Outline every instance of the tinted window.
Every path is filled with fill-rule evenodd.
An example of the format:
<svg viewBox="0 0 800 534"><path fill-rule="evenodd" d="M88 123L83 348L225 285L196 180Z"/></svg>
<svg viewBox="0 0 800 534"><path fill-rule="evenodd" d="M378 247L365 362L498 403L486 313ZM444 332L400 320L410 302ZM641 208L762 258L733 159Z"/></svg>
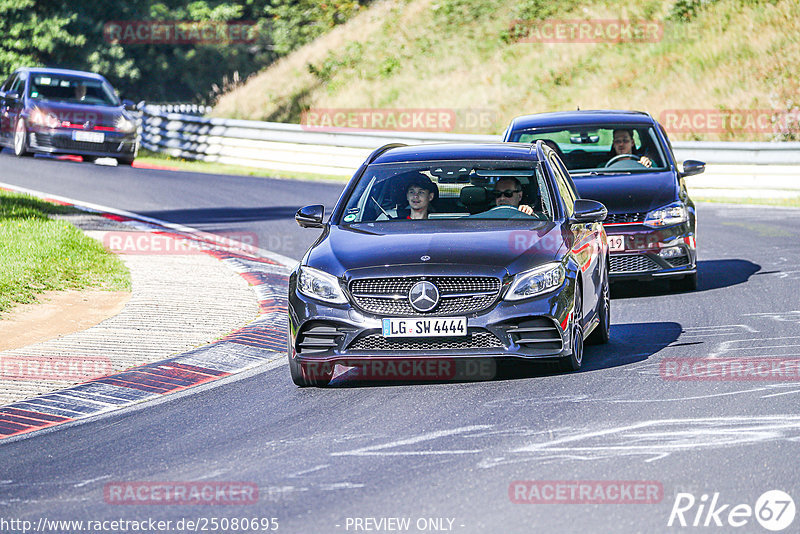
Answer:
<svg viewBox="0 0 800 534"><path fill-rule="evenodd" d="M0 91L6 92L11 86L16 79L16 74L11 74L13 75L9 76L0 88Z"/></svg>
<svg viewBox="0 0 800 534"><path fill-rule="evenodd" d="M604 170L620 170L626 172L648 172L649 168L638 162L642 156L646 156L652 163L651 169L666 169L664 150L653 127L648 125L618 123L605 125L548 127L530 130L519 130L512 133L509 140L513 142L533 143L538 140L545 140L558 154L570 172L577 173ZM615 144L615 135L619 137L630 138L631 144ZM619 151L623 145L625 151L635 157L623 158L611 161L615 157L623 154Z"/></svg>
<svg viewBox="0 0 800 534"><path fill-rule="evenodd" d="M565 174L563 168L558 163L556 158L551 153L549 160L556 177L556 183L560 194L564 201L568 217L572 215L574 211L574 203L577 196L568 178L568 174Z"/></svg>
<svg viewBox="0 0 800 534"><path fill-rule="evenodd" d="M34 74L30 86L30 97L39 100L57 102L80 103L85 105L114 106L120 105L119 101L110 85L99 80L71 76L44 74Z"/></svg>
<svg viewBox="0 0 800 534"><path fill-rule="evenodd" d="M349 197L340 222L346 224L379 221L408 221L411 216L412 201L418 205L414 197L425 196L427 220L494 219L500 220L517 219L552 220L553 209L550 195L538 161L525 161L464 160L460 161L431 161L391 164L373 164L368 167ZM521 203L530 205L535 210L531 217L514 208L496 206L495 184L503 180L520 183Z"/></svg>

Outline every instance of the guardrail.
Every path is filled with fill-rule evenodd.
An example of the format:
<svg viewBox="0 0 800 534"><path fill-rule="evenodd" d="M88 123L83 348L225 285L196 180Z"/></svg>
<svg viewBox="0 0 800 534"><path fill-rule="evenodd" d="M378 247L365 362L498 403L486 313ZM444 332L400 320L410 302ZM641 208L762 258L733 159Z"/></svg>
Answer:
<svg viewBox="0 0 800 534"><path fill-rule="evenodd" d="M146 149L183 158L288 171L347 176L351 175L373 149L389 142L404 142L410 144L438 142L486 142L499 141L501 136L442 133L411 132L324 130L292 124L213 118L168 112L157 106L145 105L142 109L141 144ZM673 142L673 149L678 160L697 159L712 164L747 165L800 165L800 142L767 143L715 142Z"/></svg>

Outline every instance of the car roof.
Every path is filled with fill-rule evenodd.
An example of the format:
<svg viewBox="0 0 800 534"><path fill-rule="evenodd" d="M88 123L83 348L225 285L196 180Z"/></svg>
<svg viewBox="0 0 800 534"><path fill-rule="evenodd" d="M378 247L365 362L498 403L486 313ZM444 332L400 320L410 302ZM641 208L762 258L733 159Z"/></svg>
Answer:
<svg viewBox="0 0 800 534"><path fill-rule="evenodd" d="M101 75L91 72L74 70L57 68L37 67L24 67L19 69L15 72L27 72L31 74L41 74L64 75L93 79L103 81L106 79Z"/></svg>
<svg viewBox="0 0 800 534"><path fill-rule="evenodd" d="M528 160L537 161L535 145L524 143L444 143L440 144L425 144L393 147L386 150L373 159L372 164L396 163L438 160Z"/></svg>
<svg viewBox="0 0 800 534"><path fill-rule="evenodd" d="M564 112L550 112L519 116L513 119L510 125L510 129L517 130L539 128L555 126L569 126L620 123L645 124L652 125L654 120L649 113L639 111L621 110L577 110Z"/></svg>

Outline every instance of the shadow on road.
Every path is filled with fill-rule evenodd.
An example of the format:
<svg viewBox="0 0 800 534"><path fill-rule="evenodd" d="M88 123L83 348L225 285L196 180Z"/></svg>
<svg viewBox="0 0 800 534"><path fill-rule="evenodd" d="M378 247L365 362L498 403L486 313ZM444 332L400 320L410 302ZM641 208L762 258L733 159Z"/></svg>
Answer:
<svg viewBox="0 0 800 534"><path fill-rule="evenodd" d="M749 278L760 270L761 266L747 260L737 259L699 261L697 265L698 271L698 289L686 294L729 287L747 282ZM668 281L663 279L650 282L628 281L612 282L611 293L612 299L647 297L674 294L680 292L671 288Z"/></svg>
<svg viewBox="0 0 800 534"><path fill-rule="evenodd" d="M682 331L682 325L672 322L612 324L610 341L607 345L586 346L583 366L579 373L608 369L642 361L647 359L678 339ZM454 373L459 377L452 379L443 379L435 376L430 380L420 380L418 376L407 380L397 380L395 375L388 377L393 379L364 379L360 374L358 368L352 368L334 377L331 387L358 387L439 384L455 382L475 382L537 378L543 378L562 374L555 362L529 362L514 360L468 360L474 364L466 364L462 359L451 359L457 361L458 372ZM473 370L472 379L466 377L460 372L465 369ZM395 359L395 368L399 368L400 359ZM438 357L436 361L446 361L446 357ZM382 371L388 367L382 366Z"/></svg>

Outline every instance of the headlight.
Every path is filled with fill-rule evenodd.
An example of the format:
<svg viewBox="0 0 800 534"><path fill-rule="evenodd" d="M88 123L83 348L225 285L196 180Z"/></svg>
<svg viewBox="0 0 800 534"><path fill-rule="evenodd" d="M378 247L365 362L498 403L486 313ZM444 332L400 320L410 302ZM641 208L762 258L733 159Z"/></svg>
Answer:
<svg viewBox="0 0 800 534"><path fill-rule="evenodd" d="M305 266L301 266L298 275L298 291L302 294L312 298L335 304L343 304L347 302L346 298L340 287L338 279L332 275L310 267Z"/></svg>
<svg viewBox="0 0 800 534"><path fill-rule="evenodd" d="M136 124L133 122L127 119L123 116L120 116L116 121L115 128L121 132L126 133L133 133L136 129Z"/></svg>
<svg viewBox="0 0 800 534"><path fill-rule="evenodd" d="M654 228L669 226L685 222L688 220L688 213L686 207L682 202L678 201L658 209L648 212L643 223L646 226Z"/></svg>
<svg viewBox="0 0 800 534"><path fill-rule="evenodd" d="M534 269L517 274L504 298L511 301L525 299L552 291L558 287L564 282L565 276L565 268L561 263L553 262Z"/></svg>
<svg viewBox="0 0 800 534"><path fill-rule="evenodd" d="M51 128L59 127L61 123L59 119L52 113L48 113L38 108L32 110L30 117L30 122L35 125Z"/></svg>

